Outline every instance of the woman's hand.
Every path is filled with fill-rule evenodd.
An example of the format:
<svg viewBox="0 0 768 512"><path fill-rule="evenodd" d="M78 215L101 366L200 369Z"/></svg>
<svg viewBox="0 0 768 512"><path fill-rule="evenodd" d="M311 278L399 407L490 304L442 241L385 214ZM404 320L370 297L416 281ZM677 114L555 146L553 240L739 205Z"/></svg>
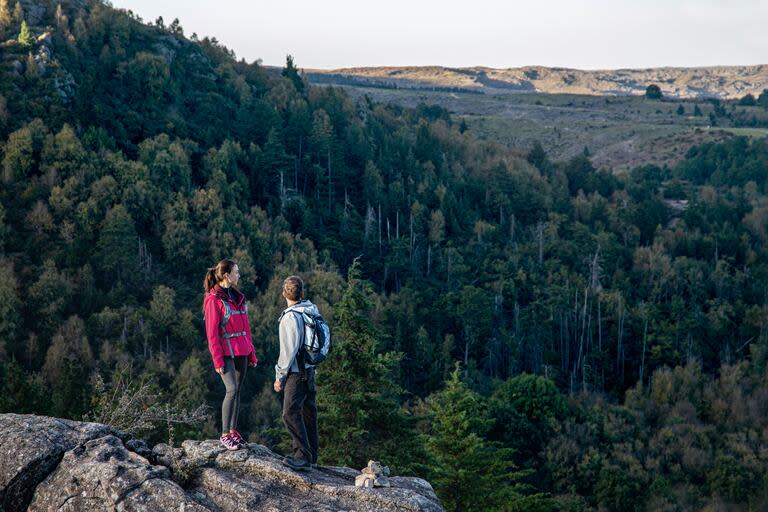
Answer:
<svg viewBox="0 0 768 512"><path fill-rule="evenodd" d="M276 379L273 385L273 387L274 391L279 393L280 392L282 391L282 381L278 379Z"/></svg>
<svg viewBox="0 0 768 512"><path fill-rule="evenodd" d="M222 368L215 368L215 370L219 375L223 375L224 373L224 367L220 367Z"/></svg>

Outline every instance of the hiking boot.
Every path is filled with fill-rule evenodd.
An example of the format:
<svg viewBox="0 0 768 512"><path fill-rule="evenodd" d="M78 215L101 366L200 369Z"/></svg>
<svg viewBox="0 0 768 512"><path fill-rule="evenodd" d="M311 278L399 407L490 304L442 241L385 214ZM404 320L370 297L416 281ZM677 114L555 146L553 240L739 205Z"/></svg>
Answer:
<svg viewBox="0 0 768 512"><path fill-rule="evenodd" d="M229 450L239 450L240 446L232 437L230 434L223 434L220 438L220 442L222 446Z"/></svg>
<svg viewBox="0 0 768 512"><path fill-rule="evenodd" d="M230 437L232 437L235 442L241 447L246 448L248 447L248 443L242 435L238 430L234 430L230 432Z"/></svg>
<svg viewBox="0 0 768 512"><path fill-rule="evenodd" d="M284 457L284 463L289 467L295 471L306 471L310 469L311 465L308 461L302 459L298 459L293 457Z"/></svg>

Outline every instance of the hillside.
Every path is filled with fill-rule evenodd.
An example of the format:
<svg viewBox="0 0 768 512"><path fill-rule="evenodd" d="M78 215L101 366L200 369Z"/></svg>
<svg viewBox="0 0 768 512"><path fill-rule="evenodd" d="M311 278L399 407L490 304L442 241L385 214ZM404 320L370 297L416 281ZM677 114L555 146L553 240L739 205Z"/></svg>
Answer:
<svg viewBox="0 0 768 512"><path fill-rule="evenodd" d="M680 99L711 98L726 99L740 98L748 94L758 96L764 89L768 89L768 64L749 66L727 66L688 68L665 67L645 69L589 70L528 66L519 68L499 69L481 67L461 68L450 68L435 66L407 67L348 68L332 70L306 69L307 76L312 82L342 85L379 86L402 88L433 89L437 88L494 94L537 92L541 93L610 96L642 95L650 84L658 85L665 96Z"/></svg>
<svg viewBox="0 0 768 512"><path fill-rule="evenodd" d="M580 87L531 87L515 90L488 86L476 81L473 73L465 74L445 68L382 68L344 70L346 74L306 70L306 77L314 83L342 87L354 97L367 96L376 101L415 108L420 104L436 104L444 108L458 120L462 119L477 137L498 142L514 150L526 152L539 142L554 160L564 160L579 155L587 148L596 167L623 172L642 165L676 165L692 146L708 142L722 141L736 134L757 137L768 137L768 111L762 106L745 104L737 99L721 100L732 85L748 83L753 70L767 68L760 66L753 68L726 68L718 79L713 75L707 86L694 88L695 94L679 95L659 84L664 92L662 101L644 98L646 84L637 81L635 90L620 93L599 87L592 89ZM715 73L713 68L687 70L692 74L708 72ZM761 94L761 90L754 93L754 99ZM741 99L747 92L735 96Z"/></svg>
<svg viewBox="0 0 768 512"><path fill-rule="evenodd" d="M324 466L362 468L370 458L430 482L446 511L471 510L478 503L493 511L764 510L768 492L767 385L768 325L765 284L768 280L768 142L762 135L765 107L737 102L541 94L484 94L314 85L288 57L284 69L274 70L240 60L214 38L187 37L177 21L146 22L97 0L61 4L27 0L3 14L0 76L0 411L99 423L157 444L184 439L198 447L217 437L223 383L213 369L203 325L201 282L207 269L226 256L237 261L259 365L246 374L238 429L275 454L289 451L281 416L281 396L272 391L283 278L297 273L333 330L333 353L318 371L319 461ZM590 139L616 144L634 130L642 135L623 167L601 154ZM131 458L112 440L94 445L95 453ZM399 103L364 91L402 96Z"/></svg>

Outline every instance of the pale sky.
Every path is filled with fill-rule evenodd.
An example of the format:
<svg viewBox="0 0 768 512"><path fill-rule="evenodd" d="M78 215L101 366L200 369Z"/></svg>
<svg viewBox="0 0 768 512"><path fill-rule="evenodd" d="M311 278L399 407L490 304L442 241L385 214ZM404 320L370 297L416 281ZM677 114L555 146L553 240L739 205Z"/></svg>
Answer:
<svg viewBox="0 0 768 512"><path fill-rule="evenodd" d="M377 2L338 0L291 0L273 1L219 0L213 3L196 0L113 0L113 6L132 10L147 22L162 16L166 24L178 17L187 37L194 32L201 36L213 36L248 62L260 59L267 65L283 66L286 54L292 54L297 67L330 69L345 67L427 65L454 67L484 66L502 68L536 65L588 69L607 69L670 66L750 65L768 63L768 0L534 0L520 1L389 0Z"/></svg>

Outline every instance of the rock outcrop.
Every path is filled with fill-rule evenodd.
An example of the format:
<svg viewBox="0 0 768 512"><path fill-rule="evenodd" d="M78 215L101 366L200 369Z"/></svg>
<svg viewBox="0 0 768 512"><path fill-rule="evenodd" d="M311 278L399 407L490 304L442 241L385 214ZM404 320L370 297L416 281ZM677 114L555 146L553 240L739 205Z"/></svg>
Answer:
<svg viewBox="0 0 768 512"><path fill-rule="evenodd" d="M553 94L571 94L616 96L629 95L643 95L648 85L657 84L665 96L676 98L715 98L726 99L739 98L749 93L757 97L768 85L768 65L764 65L681 68L666 67L645 69L585 70L536 66L502 69L480 67L464 68L451 68L435 66L404 67L351 68L332 70L304 69L305 73L310 82L362 86L395 87L409 89L428 89L445 88L490 94L537 92Z"/></svg>
<svg viewBox="0 0 768 512"><path fill-rule="evenodd" d="M27 415L3 414L0 418L0 510L7 512L24 511L100 511L123 510L162 511L265 511L302 510L325 511L438 511L442 509L430 484L419 478L389 477L390 488L355 488L355 478L360 472L349 468L321 466L302 473L292 471L283 464L281 458L263 446L252 443L247 450L227 451L216 441L185 441L179 449L160 444L151 450L141 441L103 425Z"/></svg>

